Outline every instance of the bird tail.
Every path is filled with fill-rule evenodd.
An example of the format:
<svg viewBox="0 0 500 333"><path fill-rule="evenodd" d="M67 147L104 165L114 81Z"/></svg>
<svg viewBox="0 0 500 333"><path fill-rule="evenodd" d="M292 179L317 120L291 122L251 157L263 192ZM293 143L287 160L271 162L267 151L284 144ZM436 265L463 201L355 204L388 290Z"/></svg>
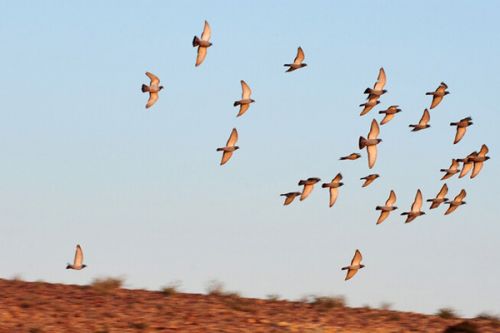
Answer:
<svg viewBox="0 0 500 333"><path fill-rule="evenodd" d="M433 202L435 200L433 199L427 199L427 202Z"/></svg>
<svg viewBox="0 0 500 333"><path fill-rule="evenodd" d="M306 181L304 180L300 180L298 184L299 186L304 185L305 185Z"/></svg>
<svg viewBox="0 0 500 333"><path fill-rule="evenodd" d="M342 267L341 270L348 270L349 268L349 266L345 267Z"/></svg>
<svg viewBox="0 0 500 333"><path fill-rule="evenodd" d="M401 213L401 215L409 215L409 213L407 212L403 212L405 213Z"/></svg>
<svg viewBox="0 0 500 333"><path fill-rule="evenodd" d="M192 43L193 47L199 46L199 41L200 41L198 37L196 36L194 36Z"/></svg>
<svg viewBox="0 0 500 333"><path fill-rule="evenodd" d="M452 122L451 121L450 126L456 126L459 124L456 122Z"/></svg>
<svg viewBox="0 0 500 333"><path fill-rule="evenodd" d="M224 151L224 148L217 148L216 151Z"/></svg>
<svg viewBox="0 0 500 333"><path fill-rule="evenodd" d="M322 188L328 188L329 187L327 183L323 183L325 184L322 184Z"/></svg>
<svg viewBox="0 0 500 333"><path fill-rule="evenodd" d="M237 106L241 104L239 101L235 101L233 104L233 106Z"/></svg>
<svg viewBox="0 0 500 333"><path fill-rule="evenodd" d="M376 210L380 210L383 208L380 206L376 206Z"/></svg>
<svg viewBox="0 0 500 333"><path fill-rule="evenodd" d="M362 149L366 147L366 139L362 136L360 136L359 139L359 149Z"/></svg>
<svg viewBox="0 0 500 333"><path fill-rule="evenodd" d="M372 91L372 89L368 88L366 88L364 92L364 94L370 94Z"/></svg>
<svg viewBox="0 0 500 333"><path fill-rule="evenodd" d="M149 92L149 87L147 85L143 84L141 89L143 93L148 92Z"/></svg>
<svg viewBox="0 0 500 333"><path fill-rule="evenodd" d="M385 114L387 112L385 111L380 111L377 113L381 114Z"/></svg>
<svg viewBox="0 0 500 333"><path fill-rule="evenodd" d="M434 92L427 92L426 95L434 95Z"/></svg>
<svg viewBox="0 0 500 333"><path fill-rule="evenodd" d="M285 67L290 67L292 65L290 64L284 64Z"/></svg>

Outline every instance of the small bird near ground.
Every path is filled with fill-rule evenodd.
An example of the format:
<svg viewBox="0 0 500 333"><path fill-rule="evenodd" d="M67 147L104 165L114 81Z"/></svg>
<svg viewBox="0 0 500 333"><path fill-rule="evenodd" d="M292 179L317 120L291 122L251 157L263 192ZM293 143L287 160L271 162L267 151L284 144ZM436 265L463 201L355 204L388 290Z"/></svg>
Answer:
<svg viewBox="0 0 500 333"><path fill-rule="evenodd" d="M467 203L466 202L462 200L466 197L466 192L463 188L460 193L451 201L450 201L446 203L450 205L449 206L444 215L447 215L453 212L460 206Z"/></svg>
<svg viewBox="0 0 500 333"><path fill-rule="evenodd" d="M434 209L437 208L443 203L447 202L449 199L445 197L448 192L448 187L446 183L442 186L442 187L438 194L437 193L436 198L426 200L428 201L426 202L430 202L432 203L430 207L430 209Z"/></svg>
<svg viewBox="0 0 500 333"><path fill-rule="evenodd" d="M427 92L426 95L432 95L433 97L432 102L430 108L431 109L435 108L436 106L440 104L442 100L445 95L449 94L449 92L445 90L449 88L448 87L444 82L441 82L441 83L437 89L433 92Z"/></svg>
<svg viewBox="0 0 500 333"><path fill-rule="evenodd" d="M221 160L220 165L224 165L232 156L234 151L240 148L236 145L238 138L238 133L235 127L233 129L227 142L225 147L218 148L215 150L219 151L223 151L222 159Z"/></svg>
<svg viewBox="0 0 500 333"><path fill-rule="evenodd" d="M322 184L322 188L329 188L330 195L329 206L330 207L332 207L335 203L337 199L338 195L338 187L345 185L341 182L341 181L343 177L342 177L341 173L338 173L333 179L330 183L324 183Z"/></svg>
<svg viewBox="0 0 500 333"><path fill-rule="evenodd" d="M366 139L362 136L360 136L359 141L359 149L367 148L368 158L368 164L370 169L374 167L377 157L377 145L383 140L378 138L380 130L379 126L376 120L374 118L372 121L370 130Z"/></svg>
<svg viewBox="0 0 500 333"><path fill-rule="evenodd" d="M431 127L428 123L430 120L430 114L428 110L426 109L425 109L421 118L418 124L412 124L408 126L414 129L411 130L414 132L418 131Z"/></svg>
<svg viewBox="0 0 500 333"><path fill-rule="evenodd" d="M384 69L380 67L378 78L377 76L377 81L374 85L373 89L367 87L363 94L368 94L366 103L359 105L365 108L361 111L360 116L367 114L373 107L379 103L378 99L384 94L388 91L383 89L386 83L386 75Z"/></svg>
<svg viewBox="0 0 500 333"><path fill-rule="evenodd" d="M361 264L362 259L362 255L360 251L356 249L355 253L350 265L345 267L342 267L341 270L347 270L347 275L346 273L345 281L346 281L352 278L358 271L360 269L365 267L365 265Z"/></svg>
<svg viewBox="0 0 500 333"><path fill-rule="evenodd" d="M385 114L385 115L380 124L383 125L387 123L394 118L396 114L402 111L402 110L398 108L400 106L396 105L393 105L388 108L388 109L380 111L379 110L379 114Z"/></svg>
<svg viewBox="0 0 500 333"><path fill-rule="evenodd" d="M292 64L284 64L285 67L289 67L287 71L285 72L291 72L296 70L307 66L307 64L303 62L305 58L305 55L301 47L299 45L297 52L297 54Z"/></svg>
<svg viewBox="0 0 500 333"><path fill-rule="evenodd" d="M66 267L66 269L80 270L88 266L84 264L83 263L83 252L80 245L78 245L80 244L76 245L76 250L74 259L73 264L68 263Z"/></svg>
<svg viewBox="0 0 500 333"><path fill-rule="evenodd" d="M459 162L458 163L457 159L452 159L452 162L449 168L447 169L442 169L439 171L444 172L445 172L445 174L441 179L441 180L445 180L460 172L459 168L458 170Z"/></svg>
<svg viewBox="0 0 500 333"><path fill-rule="evenodd" d="M195 65L196 67L203 63L204 60L206 56L208 47L212 46L212 43L209 41L211 37L211 29L207 21L205 21L204 26L204 28L200 39L196 36L194 36L192 43L193 47L198 47L197 54L196 62Z"/></svg>
<svg viewBox="0 0 500 333"><path fill-rule="evenodd" d="M296 197L302 194L300 193L302 192L287 192L289 193L280 194L280 196L284 196L286 197L283 205L288 205L293 202Z"/></svg>
<svg viewBox="0 0 500 333"><path fill-rule="evenodd" d="M250 88L247 83L243 80L241 80L242 92L242 96L241 100L235 101L233 105L236 106L240 105L240 109L239 112L236 117L238 117L244 114L249 108L250 104L255 102L256 101L250 98L252 92Z"/></svg>
<svg viewBox="0 0 500 333"><path fill-rule="evenodd" d="M472 125L473 124L472 119L471 117L466 117L457 122L454 122L450 123L450 126L456 126L456 133L454 141L454 144L456 144L462 139L466 132L467 127Z"/></svg>
<svg viewBox="0 0 500 333"><path fill-rule="evenodd" d="M320 181L322 179L315 177L311 177L306 180L300 180L298 184L300 186L304 186L301 194L300 201L302 201L306 199L312 191L314 187L314 185Z"/></svg>
<svg viewBox="0 0 500 333"><path fill-rule="evenodd" d="M340 160L355 160L361 157L361 155L357 153L352 153L346 156L340 157Z"/></svg>
<svg viewBox="0 0 500 333"><path fill-rule="evenodd" d="M378 178L380 177L379 174L370 174L370 175L360 178L360 180L365 180L363 184L362 183L362 187L366 187L368 186Z"/></svg>
<svg viewBox="0 0 500 333"><path fill-rule="evenodd" d="M396 201L396 196L395 191L391 190L390 194L384 206L377 206L376 209L381 211L381 213L377 221L377 225L383 222L389 215L391 211L398 209L398 207L393 205Z"/></svg>
<svg viewBox="0 0 500 333"><path fill-rule="evenodd" d="M402 213L401 215L407 215L407 218L405 222L406 223L412 222L414 219L422 215L426 215L424 214L426 213L420 210L422 206L423 201L422 196L420 189L418 189L417 192L415 199L411 207L411 211Z"/></svg>
<svg viewBox="0 0 500 333"><path fill-rule="evenodd" d="M158 77L153 74L149 72L147 72L144 74L150 78L150 85L148 86L144 84L142 85L142 89L141 89L143 93L149 92L149 99L145 107L147 109L154 105L160 96L158 94L160 90L164 89L164 87L159 85L160 81Z"/></svg>

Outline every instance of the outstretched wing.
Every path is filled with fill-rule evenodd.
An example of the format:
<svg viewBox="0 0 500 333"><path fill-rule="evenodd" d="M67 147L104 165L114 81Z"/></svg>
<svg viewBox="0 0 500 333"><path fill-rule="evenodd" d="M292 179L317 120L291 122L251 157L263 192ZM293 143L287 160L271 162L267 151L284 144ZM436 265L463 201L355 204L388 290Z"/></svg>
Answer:
<svg viewBox="0 0 500 333"><path fill-rule="evenodd" d="M370 169L374 167L377 157L377 145L370 145L372 146L367 146L368 160L368 164Z"/></svg>
<svg viewBox="0 0 500 333"><path fill-rule="evenodd" d="M251 104L240 104L240 108L238 113L237 116L237 117L241 116L249 109L250 105Z"/></svg>
<svg viewBox="0 0 500 333"><path fill-rule="evenodd" d="M431 109L435 108L438 104L442 101L443 97L442 95L433 95L433 98L430 108Z"/></svg>
<svg viewBox="0 0 500 333"><path fill-rule="evenodd" d="M429 109L425 109L421 118L419 122L419 125L424 126L426 126L430 120L430 114L428 110Z"/></svg>
<svg viewBox="0 0 500 333"><path fill-rule="evenodd" d="M375 139L378 137L380 130L379 126L376 120L374 118L372 121L370 130L368 135L368 139Z"/></svg>
<svg viewBox="0 0 500 333"><path fill-rule="evenodd" d="M195 66L199 66L204 60L206 56L207 52L207 49L208 48L199 46L198 49L197 53L197 57L196 61Z"/></svg>
<svg viewBox="0 0 500 333"><path fill-rule="evenodd" d="M336 188L330 188L330 196L329 207L332 207L335 203L337 199L338 195L338 189Z"/></svg>
<svg viewBox="0 0 500 333"><path fill-rule="evenodd" d="M80 245L78 244L76 247L75 258L74 256L74 261L73 265L76 267L80 267L83 263L83 252Z"/></svg>
<svg viewBox="0 0 500 333"><path fill-rule="evenodd" d="M379 73L377 80L377 81L374 86L374 90L382 90L384 87L386 83L386 77L385 70L382 68L380 68Z"/></svg>
<svg viewBox="0 0 500 333"><path fill-rule="evenodd" d="M440 191L437 195L437 198L442 199L445 197L448 192L448 188L446 182L442 187Z"/></svg>
<svg viewBox="0 0 500 333"><path fill-rule="evenodd" d="M294 60L294 64L301 64L305 58L305 55L301 47L298 47L297 54Z"/></svg>
<svg viewBox="0 0 500 333"><path fill-rule="evenodd" d="M454 201L460 202L464 201L463 200L466 196L466 192L463 188L460 193L455 197Z"/></svg>
<svg viewBox="0 0 500 333"><path fill-rule="evenodd" d="M394 191L392 189L389 196L389 198L387 200L385 205L389 207L393 205L396 201L396 195Z"/></svg>
<svg viewBox="0 0 500 333"><path fill-rule="evenodd" d="M476 177L480 172L483 166L483 162L474 162L473 165L473 169L472 173L470 177L471 179Z"/></svg>
<svg viewBox="0 0 500 333"><path fill-rule="evenodd" d="M346 281L350 279L357 273L358 269L349 269L346 275L345 280Z"/></svg>
<svg viewBox="0 0 500 333"><path fill-rule="evenodd" d="M157 76L149 72L146 72L145 74L150 80L150 85L153 86L159 86L160 80Z"/></svg>
<svg viewBox="0 0 500 333"><path fill-rule="evenodd" d="M411 210L413 212L419 212L422 206L423 199L422 198L422 194L419 188L418 190L415 199L412 205Z"/></svg>
<svg viewBox="0 0 500 333"><path fill-rule="evenodd" d="M381 223L389 216L390 212L388 211L381 211L381 213L378 219L376 225L377 223L377 225Z"/></svg>
<svg viewBox="0 0 500 333"><path fill-rule="evenodd" d="M458 143L463 137L465 135L466 131L466 127L457 127L456 133L454 141L454 144Z"/></svg>
<svg viewBox="0 0 500 333"><path fill-rule="evenodd" d="M222 157L220 164L221 165L223 165L228 162L231 157L232 157L233 153L233 152L224 151Z"/></svg>
<svg viewBox="0 0 500 333"><path fill-rule="evenodd" d="M243 80L241 80L242 92L242 99L249 99L251 95L252 92L250 88L247 83Z"/></svg>
<svg viewBox="0 0 500 333"><path fill-rule="evenodd" d="M209 40L211 36L211 29L207 21L205 21L204 28L201 36L201 40L205 41L209 41Z"/></svg>
<svg viewBox="0 0 500 333"><path fill-rule="evenodd" d="M227 147L231 147L235 145L238 139L238 133L236 129L237 128L233 128L233 129L228 140L226 144Z"/></svg>
<svg viewBox="0 0 500 333"><path fill-rule="evenodd" d="M155 104L159 97L158 93L155 92L155 93L150 92L149 94L149 98L147 103L145 107L147 109L151 107Z"/></svg>
<svg viewBox="0 0 500 333"><path fill-rule="evenodd" d="M478 156L482 157L486 156L486 155L489 151L488 147L484 144L481 147L481 148L479 152Z"/></svg>
<svg viewBox="0 0 500 333"><path fill-rule="evenodd" d="M353 266L360 265L362 258L361 252L357 249L355 252L354 256L351 262L351 266Z"/></svg>
<svg viewBox="0 0 500 333"><path fill-rule="evenodd" d="M305 184L303 190L301 194L300 201L305 200L309 195L311 193L313 189L313 185L311 184Z"/></svg>

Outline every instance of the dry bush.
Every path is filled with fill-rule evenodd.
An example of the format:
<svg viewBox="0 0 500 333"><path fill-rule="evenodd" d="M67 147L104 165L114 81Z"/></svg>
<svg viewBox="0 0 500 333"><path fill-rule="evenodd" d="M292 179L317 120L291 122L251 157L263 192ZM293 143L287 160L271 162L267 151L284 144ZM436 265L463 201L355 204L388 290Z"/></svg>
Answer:
<svg viewBox="0 0 500 333"><path fill-rule="evenodd" d="M102 293L109 293L114 291L122 287L123 283L124 282L122 278L115 278L110 277L106 278L97 278L92 281L91 286L95 291Z"/></svg>
<svg viewBox="0 0 500 333"><path fill-rule="evenodd" d="M380 305L380 309L385 310L390 310L392 308L392 304L388 302L382 302Z"/></svg>
<svg viewBox="0 0 500 333"><path fill-rule="evenodd" d="M310 302L313 306L321 311L326 311L335 308L342 308L346 306L345 298L342 296L313 296L312 300Z"/></svg>
<svg viewBox="0 0 500 333"><path fill-rule="evenodd" d="M211 280L210 282L209 280L206 290L208 295L222 296L223 295L227 292L224 291L224 285L222 282L215 280Z"/></svg>
<svg viewBox="0 0 500 333"><path fill-rule="evenodd" d="M272 301L277 301L281 300L281 299L280 295L276 294L268 294L266 297L267 300Z"/></svg>
<svg viewBox="0 0 500 333"><path fill-rule="evenodd" d="M180 282L178 281L174 281L163 287L162 286L161 293L164 295L168 297L174 295L178 293L178 290L180 286Z"/></svg>
<svg viewBox="0 0 500 333"><path fill-rule="evenodd" d="M435 315L441 318L446 319L452 319L457 318L457 315L454 309L450 308L442 308L438 310Z"/></svg>
<svg viewBox="0 0 500 333"><path fill-rule="evenodd" d="M488 320L489 321L496 322L500 322L500 316L497 316L489 313L483 312L484 313L480 313L477 317L476 315L476 319Z"/></svg>

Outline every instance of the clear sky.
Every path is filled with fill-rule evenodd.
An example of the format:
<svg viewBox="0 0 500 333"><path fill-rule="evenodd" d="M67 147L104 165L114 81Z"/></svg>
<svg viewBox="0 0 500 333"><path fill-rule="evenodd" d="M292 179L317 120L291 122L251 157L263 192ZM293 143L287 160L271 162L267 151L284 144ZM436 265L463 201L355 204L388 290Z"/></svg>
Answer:
<svg viewBox="0 0 500 333"><path fill-rule="evenodd" d="M294 299L308 294L345 295L352 307L390 302L397 309L431 313L444 306L453 306L461 315L472 316L484 311L500 314L500 245L498 155L499 92L500 86L499 1L431 1L298 2L286 1L156 1L76 2L61 1L5 1L0 4L0 254L0 276L9 278L19 273L24 279L83 284L101 276L123 276L127 287L155 289L179 279L185 292L204 292L208 281L215 279L246 296L261 297L273 293ZM452 178L448 182L451 198L465 187L467 204L448 217L440 207L407 225L399 214L410 207L418 187L426 199L435 195L441 186L439 169L448 167L452 158L465 156L485 142L490 148L490 159L476 180ZM396 103L404 110L381 130L378 161L373 171L383 176L365 190L358 179L370 173L365 159L343 163L337 158L357 150L358 136L367 134L372 118L382 119L376 112ZM298 180L315 176L328 181L342 171L345 183L334 208L328 208L328 192L318 186L307 200L283 208L280 193L298 190ZM382 65L389 78L381 104L366 116L358 117L365 87L372 86ZM417 122L432 99L424 93L435 89L444 80L451 92L431 114L431 129L411 134L408 124ZM191 45L192 37L201 33L205 18L211 23L213 44L202 66L194 68L196 51ZM145 70L158 74L166 88L151 111L144 109L148 97L139 90L142 83L148 83ZM240 148L228 164L220 168L216 148L224 145L233 126L239 130ZM240 98L242 78L252 87L256 103L239 119L232 102ZM384 203L391 189L397 193L399 210L377 227L375 206ZM339 268L349 263L356 248L363 252L366 267L348 283ZM454 130L448 123L470 115L475 122L459 145L452 145ZM88 267L80 272L64 270L78 242L83 246ZM305 49L307 68L285 74L283 64L292 61L299 45Z"/></svg>

